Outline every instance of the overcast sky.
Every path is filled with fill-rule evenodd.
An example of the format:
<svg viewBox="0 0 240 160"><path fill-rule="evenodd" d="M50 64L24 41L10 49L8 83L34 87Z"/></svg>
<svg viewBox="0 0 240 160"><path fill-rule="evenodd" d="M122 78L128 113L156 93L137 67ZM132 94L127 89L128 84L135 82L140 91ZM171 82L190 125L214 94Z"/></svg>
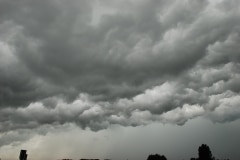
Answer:
<svg viewBox="0 0 240 160"><path fill-rule="evenodd" d="M146 160L148 155L154 153L164 154L168 159L189 159L197 156L197 148L203 143L207 143L217 158L229 158L233 160L240 160L239 146L240 124L240 0L234 0L0 0L0 158L11 160L18 159L19 149L27 149L30 160L72 158L110 158L114 160Z"/></svg>

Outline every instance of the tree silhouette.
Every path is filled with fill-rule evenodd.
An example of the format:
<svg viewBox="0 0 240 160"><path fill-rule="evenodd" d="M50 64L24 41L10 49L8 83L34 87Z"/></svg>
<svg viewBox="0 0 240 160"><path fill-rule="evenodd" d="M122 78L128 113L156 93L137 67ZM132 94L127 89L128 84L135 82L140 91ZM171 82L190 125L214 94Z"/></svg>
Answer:
<svg viewBox="0 0 240 160"><path fill-rule="evenodd" d="M147 159L148 160L167 160L167 158L163 155L156 154L154 155L149 155Z"/></svg>
<svg viewBox="0 0 240 160"><path fill-rule="evenodd" d="M203 144L198 148L198 152L199 158L197 159L202 160L213 160L214 158L213 159L211 151L209 147L210 146L205 145L207 144Z"/></svg>

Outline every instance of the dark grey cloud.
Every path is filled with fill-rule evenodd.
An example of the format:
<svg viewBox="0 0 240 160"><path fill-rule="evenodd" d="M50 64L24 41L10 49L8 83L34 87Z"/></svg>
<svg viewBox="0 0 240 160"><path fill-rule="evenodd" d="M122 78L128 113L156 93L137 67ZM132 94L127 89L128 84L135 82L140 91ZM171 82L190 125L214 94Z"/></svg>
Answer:
<svg viewBox="0 0 240 160"><path fill-rule="evenodd" d="M239 119L239 107L240 76L239 69L240 55L239 51L240 33L239 2L234 0L221 2L212 0L176 1L133 1L129 0L115 1L55 0L33 1L29 0L11 1L1 0L0 5L0 106L0 130L3 134L13 130L39 128L45 125L59 126L68 123L74 123L83 128L89 128L95 131L107 128L111 125L135 126L150 124L154 122L169 123L182 125L190 119L201 116L216 122L225 122Z"/></svg>

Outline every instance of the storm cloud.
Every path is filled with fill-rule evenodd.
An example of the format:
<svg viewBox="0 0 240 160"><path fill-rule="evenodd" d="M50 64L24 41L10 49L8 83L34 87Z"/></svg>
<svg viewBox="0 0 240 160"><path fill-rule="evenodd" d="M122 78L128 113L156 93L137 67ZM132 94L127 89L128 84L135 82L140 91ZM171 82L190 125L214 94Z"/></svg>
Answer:
<svg viewBox="0 0 240 160"><path fill-rule="evenodd" d="M95 131L107 128L111 125L133 126L146 125L157 122L182 125L189 120L198 117L203 117L215 122L222 123L236 120L240 118L240 15L240 2L235 0L222 1L216 0L186 0L182 1L130 0L105 0L101 1L93 0L45 0L41 1L23 0L0 0L0 7L0 133L11 133L11 131L17 131L48 126L56 126L73 123L84 129L88 128ZM11 143L5 140L0 145ZM0 139L5 139L6 135L2 135ZM10 137L16 137L15 133ZM20 137L21 141L26 137Z"/></svg>

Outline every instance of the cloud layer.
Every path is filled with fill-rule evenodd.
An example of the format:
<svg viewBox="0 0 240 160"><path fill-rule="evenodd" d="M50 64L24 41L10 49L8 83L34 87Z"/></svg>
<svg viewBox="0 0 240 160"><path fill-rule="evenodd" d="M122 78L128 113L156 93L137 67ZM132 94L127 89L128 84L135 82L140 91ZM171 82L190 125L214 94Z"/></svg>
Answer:
<svg viewBox="0 0 240 160"><path fill-rule="evenodd" d="M76 0L47 0L39 1L25 0L21 1L15 0L1 0L0 6L0 133L7 133L16 130L37 128L50 125L55 126L71 123L76 124L82 128L89 128L95 131L107 128L113 124L128 126L146 125L155 122L183 125L188 120L200 116L205 117L215 122L223 122L232 121L240 118L240 46L240 5L238 1L203 0L165 1L122 0L118 1ZM9 143L4 141L0 145ZM3 135L0 139L5 139Z"/></svg>

